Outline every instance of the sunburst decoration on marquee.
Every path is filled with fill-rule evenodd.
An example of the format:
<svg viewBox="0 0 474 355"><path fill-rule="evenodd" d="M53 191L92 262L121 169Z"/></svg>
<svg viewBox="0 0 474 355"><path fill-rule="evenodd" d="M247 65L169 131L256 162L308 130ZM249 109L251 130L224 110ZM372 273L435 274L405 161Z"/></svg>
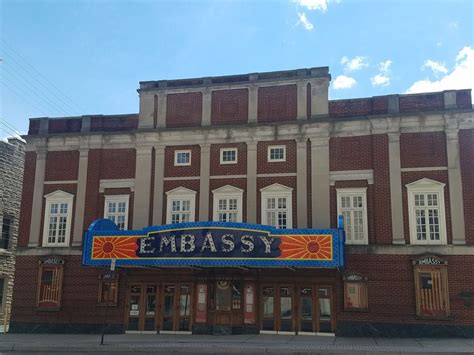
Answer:
<svg viewBox="0 0 474 355"><path fill-rule="evenodd" d="M331 235L322 235L300 236L286 235L281 237L281 242L280 246L281 254L279 258L286 259L302 259L325 260L333 260L332 240Z"/></svg>
<svg viewBox="0 0 474 355"><path fill-rule="evenodd" d="M95 237L93 241L92 252L92 259L110 259L114 258L121 259L135 259L136 257L137 242L138 236L131 237Z"/></svg>

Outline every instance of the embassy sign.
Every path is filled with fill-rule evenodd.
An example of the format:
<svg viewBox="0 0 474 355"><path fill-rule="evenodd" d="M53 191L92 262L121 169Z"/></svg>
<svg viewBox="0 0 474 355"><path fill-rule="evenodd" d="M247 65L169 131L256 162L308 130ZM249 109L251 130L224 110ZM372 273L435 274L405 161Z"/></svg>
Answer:
<svg viewBox="0 0 474 355"><path fill-rule="evenodd" d="M109 266L112 259L116 259L117 266L224 266L250 266L261 267L270 266L329 267L344 267L344 232L342 228L328 229L278 229L268 226L252 224L216 222L196 222L148 227L142 230L119 230L111 220L99 219L92 223L85 235L83 257L83 264L94 266Z"/></svg>

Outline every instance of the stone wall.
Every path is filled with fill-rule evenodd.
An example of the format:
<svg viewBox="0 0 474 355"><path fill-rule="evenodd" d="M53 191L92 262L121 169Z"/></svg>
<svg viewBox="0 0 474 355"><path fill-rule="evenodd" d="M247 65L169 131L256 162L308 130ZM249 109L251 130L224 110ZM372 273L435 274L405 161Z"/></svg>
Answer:
<svg viewBox="0 0 474 355"><path fill-rule="evenodd" d="M5 278L3 294L3 304L0 303L0 327L3 328L5 320L9 321L9 316L11 312L12 297L14 280L15 260L15 253L17 244L23 176L25 143L15 138L11 138L6 142L0 141L0 231L5 217L13 217L13 221L8 248L4 249L0 245L0 278Z"/></svg>

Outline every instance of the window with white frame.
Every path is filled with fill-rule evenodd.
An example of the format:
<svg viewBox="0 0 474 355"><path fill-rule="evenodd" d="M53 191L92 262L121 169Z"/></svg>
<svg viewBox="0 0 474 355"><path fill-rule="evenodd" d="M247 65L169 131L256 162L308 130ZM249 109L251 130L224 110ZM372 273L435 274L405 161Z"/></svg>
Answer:
<svg viewBox="0 0 474 355"><path fill-rule="evenodd" d="M213 220L221 222L242 222L242 202L243 190L229 185L227 185L212 191L213 193Z"/></svg>
<svg viewBox="0 0 474 355"><path fill-rule="evenodd" d="M191 165L191 150L176 150L174 153L174 165L177 166L187 166Z"/></svg>
<svg viewBox="0 0 474 355"><path fill-rule="evenodd" d="M236 164L237 162L238 151L237 148L221 148L220 151L220 164Z"/></svg>
<svg viewBox="0 0 474 355"><path fill-rule="evenodd" d="M279 229L285 229L292 228L292 188L278 184L274 184L261 189L261 214L262 224L273 226Z"/></svg>
<svg viewBox="0 0 474 355"><path fill-rule="evenodd" d="M346 238L346 244L368 244L367 211L366 192L367 188L357 188L347 189L336 189L337 193L337 201L338 215L342 215L344 219L344 226Z"/></svg>
<svg viewBox="0 0 474 355"><path fill-rule="evenodd" d="M406 185L408 196L409 224L410 224L410 238L411 244L447 244L446 233L445 208L444 197L444 190L445 184L429 179L425 178Z"/></svg>
<svg viewBox="0 0 474 355"><path fill-rule="evenodd" d="M286 161L286 148L285 144L280 146L268 146L268 152L267 161L270 162L282 162Z"/></svg>
<svg viewBox="0 0 474 355"><path fill-rule="evenodd" d="M104 218L109 219L117 225L119 229L124 230L128 228L129 195L105 195L104 214Z"/></svg>
<svg viewBox="0 0 474 355"><path fill-rule="evenodd" d="M183 187L180 187L166 192L167 198L167 223L170 224L192 222L194 222L195 218L195 209L196 191L191 190Z"/></svg>
<svg viewBox="0 0 474 355"><path fill-rule="evenodd" d="M70 238L73 209L73 195L63 191L59 190L45 196L46 201L43 234L43 246L53 247L58 246L68 246Z"/></svg>

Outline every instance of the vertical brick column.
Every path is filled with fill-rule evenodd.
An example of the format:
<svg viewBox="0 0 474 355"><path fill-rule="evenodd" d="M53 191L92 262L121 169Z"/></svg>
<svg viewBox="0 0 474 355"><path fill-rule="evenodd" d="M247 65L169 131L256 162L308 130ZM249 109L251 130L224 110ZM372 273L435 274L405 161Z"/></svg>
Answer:
<svg viewBox="0 0 474 355"><path fill-rule="evenodd" d="M162 218L163 208L164 175L165 163L164 153L165 147L163 146L155 146L155 164L154 185L153 208L153 225L159 225L163 224Z"/></svg>
<svg viewBox="0 0 474 355"><path fill-rule="evenodd" d="M400 150L400 132L396 133L388 133L389 147L389 158L390 180L391 211L392 229L392 240L393 244L405 244L403 225L403 213L402 192L401 173Z"/></svg>
<svg viewBox="0 0 474 355"><path fill-rule="evenodd" d="M308 193L307 184L307 144L306 139L297 142L297 205L297 228L307 228L308 224L307 217L308 204L307 197Z"/></svg>
<svg viewBox="0 0 474 355"><path fill-rule="evenodd" d="M151 182L151 164L152 150L151 146L137 146L136 151L136 160L135 183L134 203L133 210L133 229L141 229L144 227L148 226L149 218L149 214ZM140 140L138 136L136 140Z"/></svg>
<svg viewBox="0 0 474 355"><path fill-rule="evenodd" d="M44 148L44 150L37 150L36 163L35 174L34 189L32 205L32 211L29 240L28 247L35 247L39 246L40 240L40 234L41 220L43 216L42 210L45 172L47 152Z"/></svg>
<svg viewBox="0 0 474 355"><path fill-rule="evenodd" d="M448 164L449 190L450 198L451 223L452 227L453 244L466 244L464 212L463 200L462 181L460 165L460 155L458 131L457 129L448 129L446 132L446 140Z"/></svg>
<svg viewBox="0 0 474 355"><path fill-rule="evenodd" d="M200 165L200 179L199 202L199 221L209 221L209 195L210 173L210 144L201 144L200 147L201 154Z"/></svg>
<svg viewBox="0 0 474 355"><path fill-rule="evenodd" d="M247 186L246 190L247 210L246 223L257 223L257 142L251 142L247 142Z"/></svg>
<svg viewBox="0 0 474 355"><path fill-rule="evenodd" d="M75 214L74 221L74 228L72 236L72 246L80 246L82 243L83 230L84 218L86 195L87 177L88 161L88 157L89 149L80 149L79 154L78 180L77 185Z"/></svg>
<svg viewBox="0 0 474 355"><path fill-rule="evenodd" d="M311 180L312 196L311 200L312 206L312 228L330 228L330 191L329 168L329 137L319 137L317 138L311 138Z"/></svg>

